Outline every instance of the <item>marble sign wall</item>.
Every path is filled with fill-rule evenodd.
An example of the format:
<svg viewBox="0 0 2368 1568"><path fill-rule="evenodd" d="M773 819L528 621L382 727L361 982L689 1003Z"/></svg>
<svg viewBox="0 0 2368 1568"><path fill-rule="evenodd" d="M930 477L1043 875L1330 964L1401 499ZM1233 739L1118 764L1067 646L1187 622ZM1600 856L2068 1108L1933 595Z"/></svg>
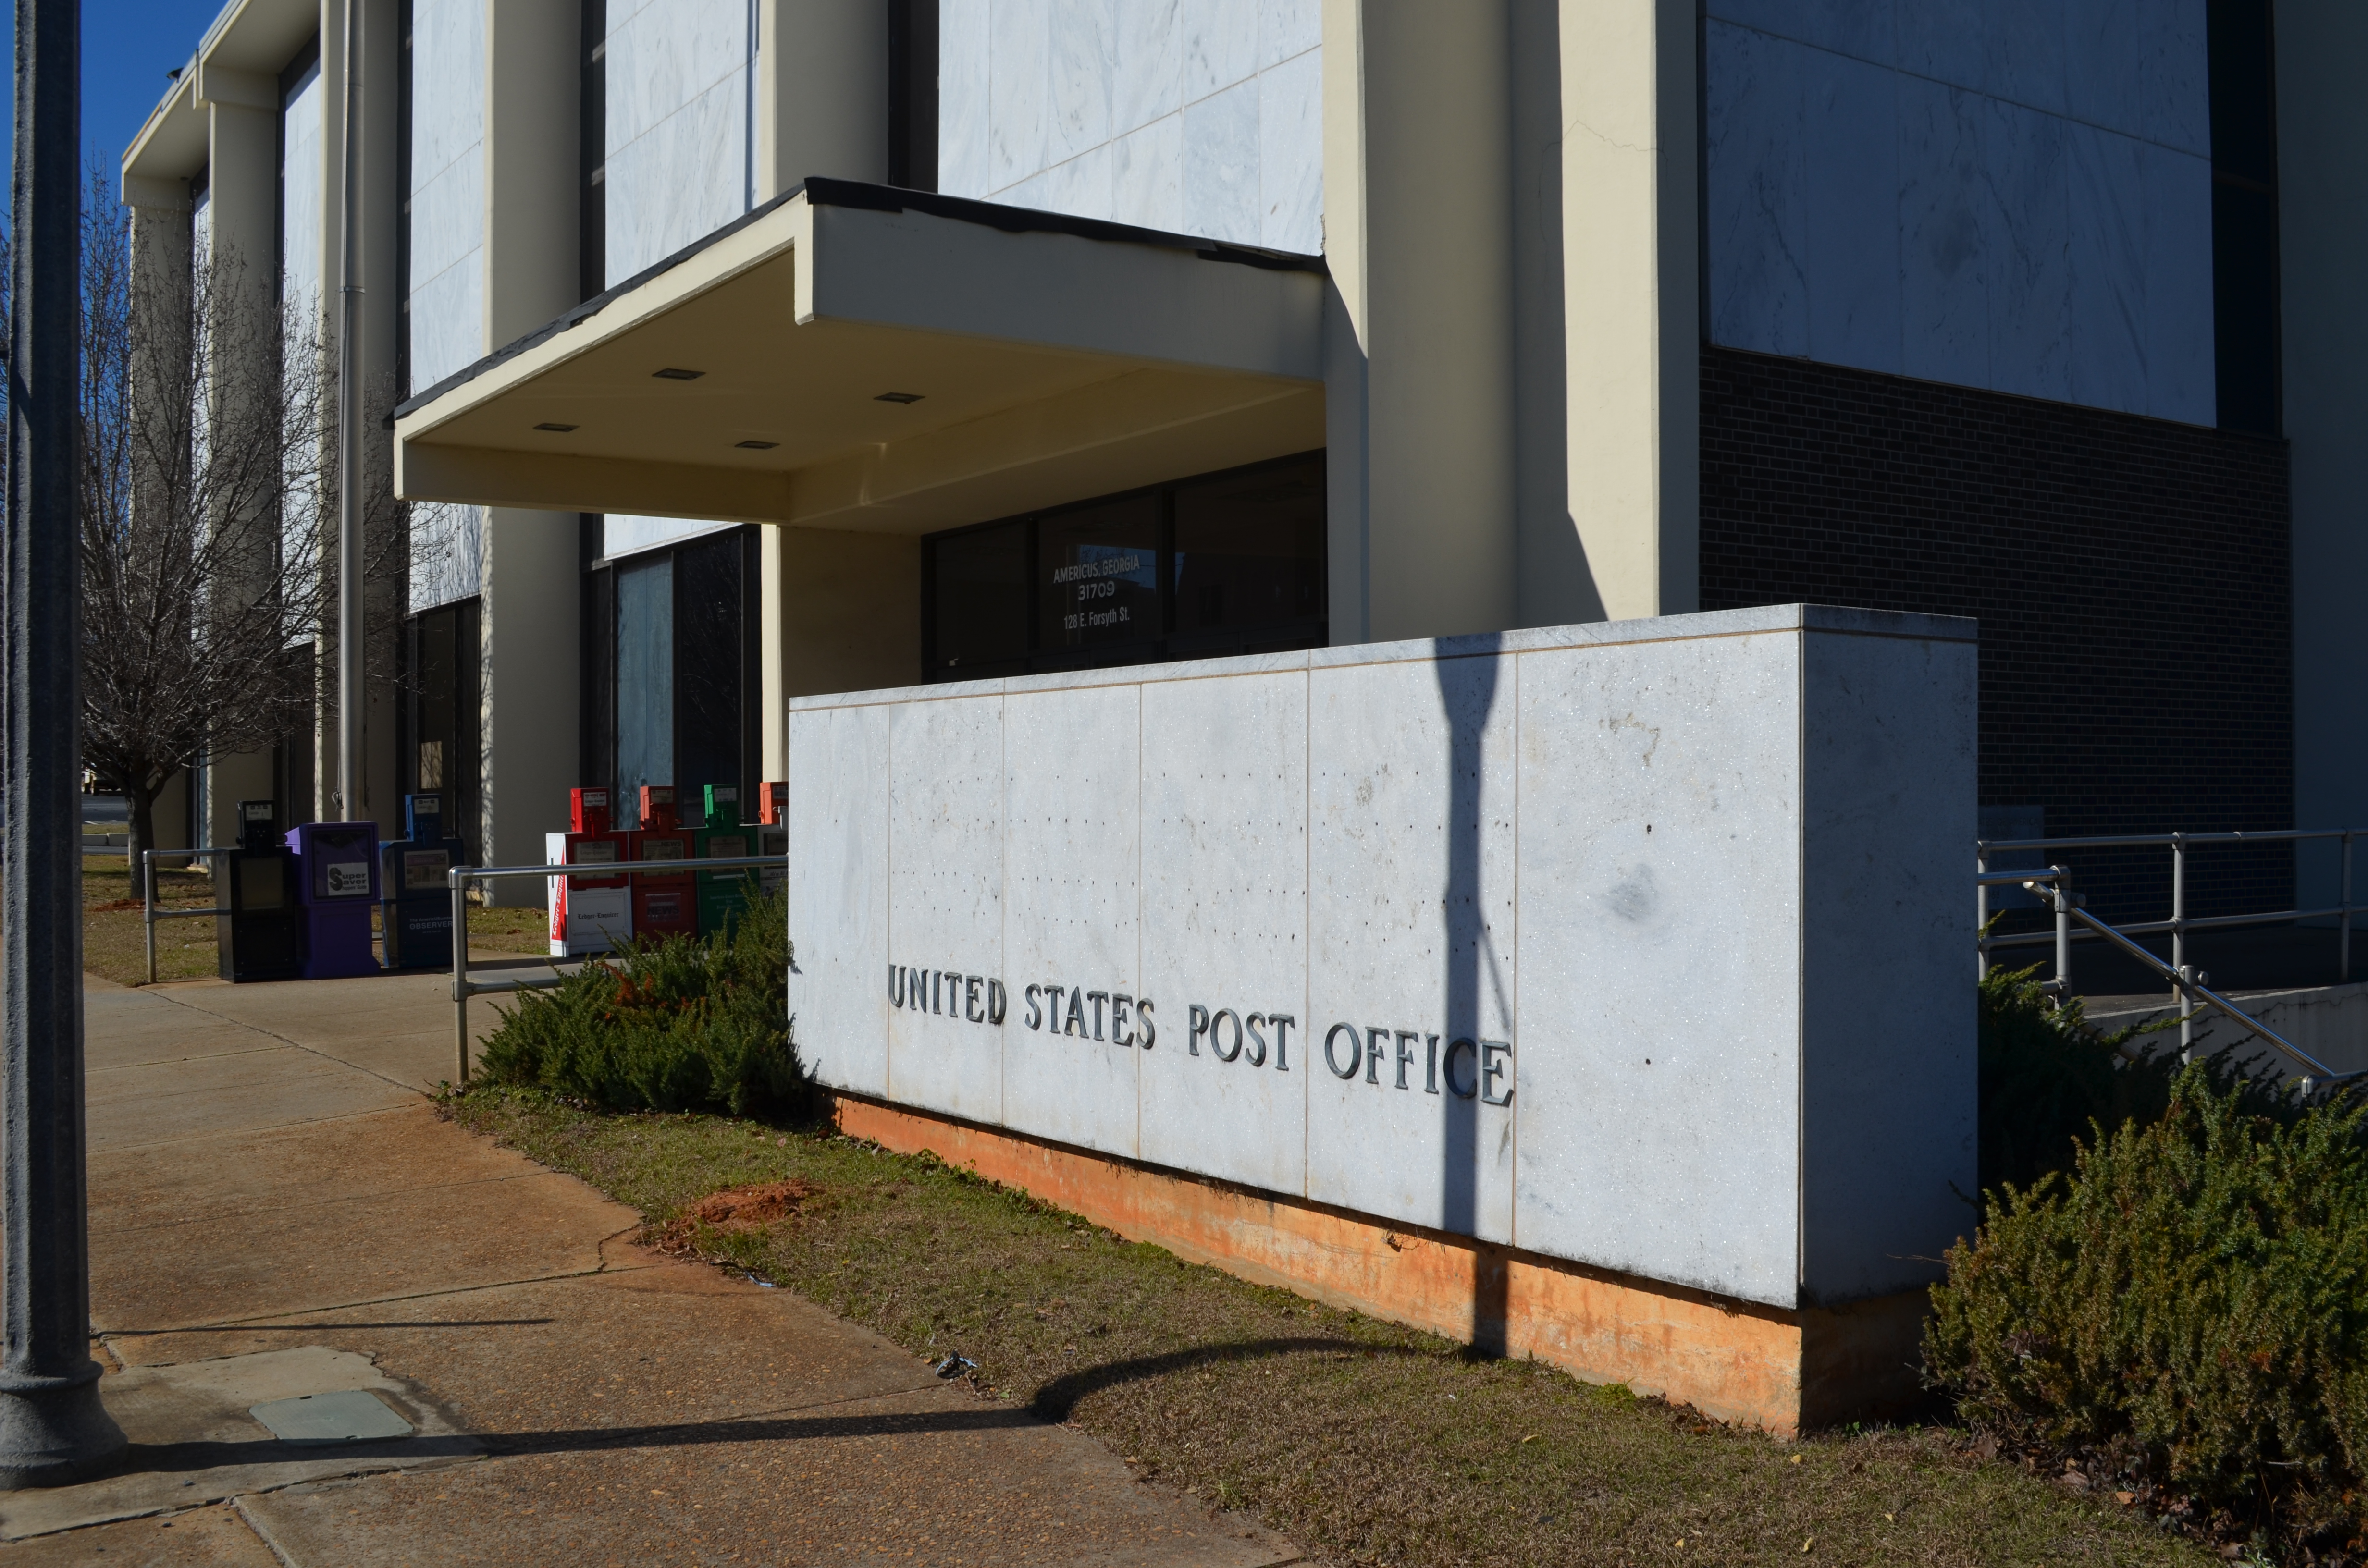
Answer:
<svg viewBox="0 0 2368 1568"><path fill-rule="evenodd" d="M1975 830L1975 651L1970 622L1794 606L1478 637L794 699L788 718L793 1033L802 1057L829 1085L1084 1149L1785 1308L1917 1287L1962 1224L1974 1174L1975 1058L1967 847Z"/></svg>
<svg viewBox="0 0 2368 1568"><path fill-rule="evenodd" d="M2209 104L2203 0L1710 0L1705 35L1711 331L1726 346L2207 425L2214 422Z"/></svg>
<svg viewBox="0 0 2368 1568"><path fill-rule="evenodd" d="M941 0L939 185L946 193L1309 254L1322 252L1321 0Z"/></svg>

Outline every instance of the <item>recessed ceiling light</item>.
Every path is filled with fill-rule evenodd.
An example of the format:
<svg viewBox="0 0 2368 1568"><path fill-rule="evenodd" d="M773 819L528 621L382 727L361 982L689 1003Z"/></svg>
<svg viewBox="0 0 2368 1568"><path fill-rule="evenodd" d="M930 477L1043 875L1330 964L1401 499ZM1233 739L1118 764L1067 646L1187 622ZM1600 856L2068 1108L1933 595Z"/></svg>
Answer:
<svg viewBox="0 0 2368 1568"><path fill-rule="evenodd" d="M579 427L574 424L552 422L544 422L537 425L533 427L539 431L561 433L572 432Z"/></svg>
<svg viewBox="0 0 2368 1568"><path fill-rule="evenodd" d="M898 392L892 392L877 394L874 400L899 404L911 404L922 400L924 394Z"/></svg>
<svg viewBox="0 0 2368 1568"><path fill-rule="evenodd" d="M780 444L774 441L755 439L741 440L735 444L737 448L745 449L760 450L772 449Z"/></svg>
<svg viewBox="0 0 2368 1568"><path fill-rule="evenodd" d="M705 372L701 370L678 368L664 368L654 372L655 378L680 381L694 381L703 376Z"/></svg>

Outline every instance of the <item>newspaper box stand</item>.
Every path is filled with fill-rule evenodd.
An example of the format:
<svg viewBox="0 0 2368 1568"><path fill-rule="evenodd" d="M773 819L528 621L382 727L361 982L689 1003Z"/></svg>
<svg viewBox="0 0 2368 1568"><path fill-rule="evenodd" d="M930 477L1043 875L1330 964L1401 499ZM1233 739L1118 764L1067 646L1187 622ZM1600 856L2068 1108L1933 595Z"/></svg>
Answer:
<svg viewBox="0 0 2368 1568"><path fill-rule="evenodd" d="M298 890L303 955L301 972L305 979L340 978L378 972L381 967L374 948L372 916L379 895L377 828L371 822L303 824L289 831L284 841L298 859Z"/></svg>
<svg viewBox="0 0 2368 1568"><path fill-rule="evenodd" d="M698 855L697 834L689 830L645 830L629 835L631 858L640 861L685 861L685 869L681 875L647 874L632 877L632 931L638 936L696 935L699 929L697 889L688 863Z"/></svg>
<svg viewBox="0 0 2368 1568"><path fill-rule="evenodd" d="M632 895L624 876L572 875L549 879L550 956L556 958L586 957L618 950L628 945L633 932ZM575 866L613 866L629 858L628 835L608 832L546 834L546 863Z"/></svg>
<svg viewBox="0 0 2368 1568"><path fill-rule="evenodd" d="M380 844L381 920L385 968L448 968L451 961L451 907L447 874L453 866L466 863L465 846L444 834L440 795L416 794L404 797L405 836Z"/></svg>
<svg viewBox="0 0 2368 1568"><path fill-rule="evenodd" d="M704 827L694 833L699 858L741 858L756 854L756 833L741 825L736 785L708 785L705 792ZM698 929L702 934L727 930L746 906L755 885L751 870L744 869L698 872Z"/></svg>
<svg viewBox="0 0 2368 1568"><path fill-rule="evenodd" d="M217 908L229 912L216 915L220 977L235 983L291 979L302 972L302 941L297 878L298 863L274 828L274 802L267 800L239 801L240 839L237 848L216 861Z"/></svg>

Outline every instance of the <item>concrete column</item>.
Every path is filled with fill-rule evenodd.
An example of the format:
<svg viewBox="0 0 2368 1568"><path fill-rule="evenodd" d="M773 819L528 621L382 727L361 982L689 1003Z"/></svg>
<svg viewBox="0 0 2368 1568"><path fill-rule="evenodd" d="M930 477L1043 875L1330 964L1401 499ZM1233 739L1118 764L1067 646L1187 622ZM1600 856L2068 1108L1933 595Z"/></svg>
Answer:
<svg viewBox="0 0 2368 1568"><path fill-rule="evenodd" d="M1519 564L1515 497L1510 0L1452 7L1395 5L1383 0L1325 0L1324 19L1326 241L1337 297L1326 325L1332 642L1341 643L1500 629L1515 624Z"/></svg>
<svg viewBox="0 0 2368 1568"><path fill-rule="evenodd" d="M2368 575L2368 449L2359 435L2368 416L2360 367L2368 362L2368 320L2358 308L2359 258L2368 246L2368 110L2360 98L2354 64L2368 49L2368 11L2350 0L2281 0L2276 17L2283 414L2291 457L2296 826L2312 827L2368 824L2368 651L2357 634L2358 602ZM2333 856L2305 855L2300 898L2312 906L2333 903L2338 886ZM2368 860L2362 861L2355 885L2368 885Z"/></svg>
<svg viewBox="0 0 2368 1568"><path fill-rule="evenodd" d="M1699 297L1695 0L1516 0L1522 217L1523 434L1520 624L1682 613L1699 607Z"/></svg>
<svg viewBox="0 0 2368 1568"><path fill-rule="evenodd" d="M490 508L484 526L481 608L482 844L495 863L530 863L543 858L543 834L566 826L568 789L579 783L580 531L577 513ZM488 352L533 330L577 302L579 7L573 0L486 0L484 348ZM544 885L513 880L489 890L496 904L540 905Z"/></svg>
<svg viewBox="0 0 2368 1568"><path fill-rule="evenodd" d="M195 101L209 115L208 215L206 253L199 258L220 298L237 301L237 309L260 312L270 311L276 289L279 181L278 149L279 94L275 77L230 70L199 62ZM217 757L208 766L202 845L210 846L237 842L236 801L270 797L274 782L268 750ZM209 389L209 409L219 416L218 393Z"/></svg>
<svg viewBox="0 0 2368 1568"><path fill-rule="evenodd" d="M758 0L758 50L756 87L757 199L761 201L796 186L810 175L874 182L887 178L888 129L887 91L888 65L887 6L879 0Z"/></svg>

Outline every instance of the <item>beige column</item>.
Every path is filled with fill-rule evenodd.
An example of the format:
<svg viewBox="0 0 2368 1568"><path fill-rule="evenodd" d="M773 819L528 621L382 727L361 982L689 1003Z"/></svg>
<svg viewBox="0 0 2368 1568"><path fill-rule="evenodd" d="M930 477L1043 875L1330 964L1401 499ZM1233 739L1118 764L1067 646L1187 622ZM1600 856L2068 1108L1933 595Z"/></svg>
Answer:
<svg viewBox="0 0 2368 1568"><path fill-rule="evenodd" d="M519 865L541 860L544 834L567 826L567 791L580 780L580 517L576 513L490 508L484 533L481 619L482 844L495 862ZM488 352L539 327L578 301L578 6L574 0L486 0L484 348ZM493 890L497 903L538 906L545 895L542 882L512 880Z"/></svg>
<svg viewBox="0 0 2368 1568"><path fill-rule="evenodd" d="M1535 351L1525 367L1520 623L1532 625L1688 612L1698 607L1700 344L1695 8L1693 0L1518 0L1517 58L1520 61L1523 220L1523 342Z"/></svg>
<svg viewBox="0 0 2368 1568"><path fill-rule="evenodd" d="M278 203L278 85L274 77L199 64L195 101L209 116L207 248L199 260L210 276L211 286L245 311L268 312L276 290ZM236 801L270 797L273 784L270 753L261 751L215 758L207 767L204 819L200 824L204 846L228 845L237 841ZM209 408L219 415L218 393L209 392Z"/></svg>
<svg viewBox="0 0 2368 1568"><path fill-rule="evenodd" d="M760 202L815 175L880 183L887 176L887 6L877 0L758 0L758 52L756 85L757 197Z"/></svg>
<svg viewBox="0 0 2368 1568"><path fill-rule="evenodd" d="M1383 0L1325 0L1323 38L1326 240L1337 296L1328 322L1327 413L1332 480L1330 541L1332 642L1340 643L1504 629L1516 621L1518 554L1515 495L1509 0L1459 6L1409 6Z"/></svg>
<svg viewBox="0 0 2368 1568"><path fill-rule="evenodd" d="M131 283L136 308L155 324L163 345L176 343L186 329L190 301L192 256L192 204L185 179L125 176L122 194L130 213ZM152 398L175 399L176 369L149 360L144 349L147 335L137 335L131 344L132 420L140 423L157 416ZM153 804L154 847L188 847L190 773L185 769L170 779ZM160 493L167 482L153 464L136 460L132 479L132 505L135 514L169 503ZM144 441L136 444L143 451L151 449Z"/></svg>

